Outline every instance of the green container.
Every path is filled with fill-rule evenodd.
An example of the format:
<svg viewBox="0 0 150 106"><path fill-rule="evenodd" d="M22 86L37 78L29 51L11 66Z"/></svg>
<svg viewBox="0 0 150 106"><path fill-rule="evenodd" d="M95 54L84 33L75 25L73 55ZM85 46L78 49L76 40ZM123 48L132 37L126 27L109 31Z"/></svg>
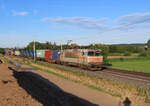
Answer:
<svg viewBox="0 0 150 106"><path fill-rule="evenodd" d="M45 50L36 50L36 57L39 58L45 58Z"/></svg>

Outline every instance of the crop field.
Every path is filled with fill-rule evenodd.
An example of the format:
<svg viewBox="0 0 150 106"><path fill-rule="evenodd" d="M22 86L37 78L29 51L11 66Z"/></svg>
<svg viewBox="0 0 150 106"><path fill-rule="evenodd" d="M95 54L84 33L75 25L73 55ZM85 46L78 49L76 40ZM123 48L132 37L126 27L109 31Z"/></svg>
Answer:
<svg viewBox="0 0 150 106"><path fill-rule="evenodd" d="M123 69L133 71L141 72L150 73L150 58L116 58L112 59L109 59L110 63L112 64L112 68Z"/></svg>

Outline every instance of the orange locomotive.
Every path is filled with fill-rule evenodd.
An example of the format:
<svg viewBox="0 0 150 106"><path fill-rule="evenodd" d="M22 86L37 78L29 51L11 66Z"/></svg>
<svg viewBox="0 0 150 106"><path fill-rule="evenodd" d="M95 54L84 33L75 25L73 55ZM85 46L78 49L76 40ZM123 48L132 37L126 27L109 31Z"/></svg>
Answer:
<svg viewBox="0 0 150 106"><path fill-rule="evenodd" d="M68 50L64 50L61 52L60 59L61 63L74 65L82 67L91 68L100 68L103 64L103 56L101 54L101 50L89 49L66 49Z"/></svg>

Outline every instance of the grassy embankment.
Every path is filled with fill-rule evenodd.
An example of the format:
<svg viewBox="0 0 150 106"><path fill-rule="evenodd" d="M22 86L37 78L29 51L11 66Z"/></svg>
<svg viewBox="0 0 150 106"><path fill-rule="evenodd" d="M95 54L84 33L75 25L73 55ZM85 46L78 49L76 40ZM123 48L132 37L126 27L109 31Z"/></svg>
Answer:
<svg viewBox="0 0 150 106"><path fill-rule="evenodd" d="M134 58L113 58L109 59L109 61L112 65L112 68L124 69L127 70L141 72L150 73L150 58L148 57L138 57Z"/></svg>
<svg viewBox="0 0 150 106"><path fill-rule="evenodd" d="M34 63L32 60L26 59L21 58L11 57L13 61L14 60L17 61L21 63L27 64L35 68L40 70L57 76L65 79L73 81L73 82L81 84L93 89L96 90L106 93L112 96L116 97L121 100L124 100L127 96L131 100L133 105L136 106L149 106L150 100L150 89L135 87L137 86L133 86L108 80L107 79L103 79L87 75L81 72L75 72L71 70L67 70L64 68L59 68L53 65L49 64L43 64L38 62Z"/></svg>

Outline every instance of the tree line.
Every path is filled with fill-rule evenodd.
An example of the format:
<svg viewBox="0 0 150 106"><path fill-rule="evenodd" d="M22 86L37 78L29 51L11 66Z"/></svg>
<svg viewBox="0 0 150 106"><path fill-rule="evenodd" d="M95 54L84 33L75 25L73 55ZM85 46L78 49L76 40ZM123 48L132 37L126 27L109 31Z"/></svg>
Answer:
<svg viewBox="0 0 150 106"><path fill-rule="evenodd" d="M38 42L35 42L35 48L38 49L47 49L56 50L60 50L62 46L62 48L63 49L76 49L74 48L80 49L84 48L91 49L89 48L96 49L101 49L102 51L102 55L114 55L116 52L116 55L122 54L126 56L128 56L132 54L133 53L137 53L142 56L150 56L150 40L147 40L149 41L145 44L140 44L142 45L138 44L139 45L134 44L130 44L120 45L121 44L116 45L112 45L98 44L91 44L86 46L82 46L77 44L69 44L71 45L67 44L59 45L54 42L55 43L49 42L42 43ZM15 48L15 50L33 50L33 48L34 42L30 42L25 48L21 48L19 49ZM0 53L4 53L4 49L2 48L0 48Z"/></svg>
<svg viewBox="0 0 150 106"><path fill-rule="evenodd" d="M147 44L143 45L131 45L133 44L129 45L131 44L125 45L113 45L97 44L92 44L85 46L81 46L77 44L72 44L68 45L66 44L62 45L62 49L70 49L79 48L83 49L81 48L86 48L91 49L89 48L98 49L102 49L102 51L105 51L107 53L127 53L125 52L134 53L140 53L144 51L149 50L150 46L150 40L148 40ZM46 49L59 50L61 49L61 45L57 45L54 41L54 43L48 42L45 43L35 42L35 48L38 49ZM34 42L30 42L27 46L28 47L22 48L25 50L33 50L33 48Z"/></svg>

